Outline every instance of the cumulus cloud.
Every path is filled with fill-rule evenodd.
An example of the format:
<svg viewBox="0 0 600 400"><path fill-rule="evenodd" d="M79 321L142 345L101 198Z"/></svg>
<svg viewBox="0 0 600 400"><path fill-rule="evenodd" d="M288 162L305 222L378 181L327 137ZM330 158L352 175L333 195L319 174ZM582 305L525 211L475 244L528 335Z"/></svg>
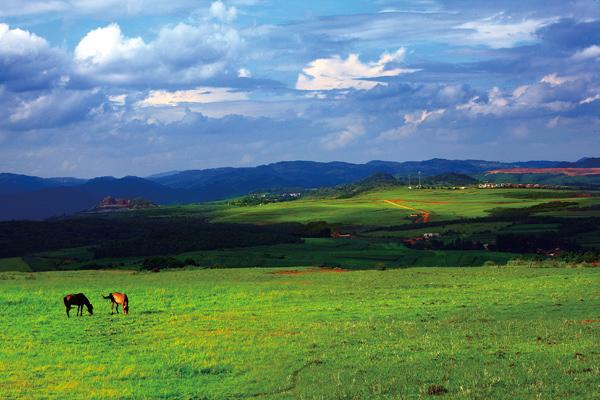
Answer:
<svg viewBox="0 0 600 400"><path fill-rule="evenodd" d="M51 47L46 40L30 32L17 28L11 29L9 25L0 23L0 84L6 84L12 91L29 90L47 87L60 80L65 68L65 55L60 51Z"/></svg>
<svg viewBox="0 0 600 400"><path fill-rule="evenodd" d="M74 50L74 59L77 73L85 78L102 83L126 85L169 84L194 84L223 73L228 63L244 43L237 30L229 26L217 24L203 24L195 25L184 23L179 23L173 26L162 27L156 39L147 43L140 37L127 37L116 23L88 32Z"/></svg>
<svg viewBox="0 0 600 400"><path fill-rule="evenodd" d="M225 22L231 22L236 18L237 14L237 10L234 6L228 7L221 1L219 0L212 3L210 7L210 15L213 17Z"/></svg>
<svg viewBox="0 0 600 400"><path fill-rule="evenodd" d="M96 29L86 34L76 47L74 53L74 60L84 68L99 68L119 64L125 62L130 63L140 59L146 59L149 55L143 53L148 53L149 49L141 37L133 38L126 38L122 33L120 27L116 24L111 24L105 27Z"/></svg>
<svg viewBox="0 0 600 400"><path fill-rule="evenodd" d="M323 90L346 89L352 88L361 90L370 89L381 83L377 81L377 78L396 76L401 74L412 73L418 71L418 69L401 68L387 68L388 64L393 63L397 63L403 61L406 53L406 48L401 48L393 53L384 53L380 56L379 61L363 63L359 58L359 54L350 53L345 60L338 55L328 58L323 58L314 60L306 66L298 76L296 84L296 88L300 90Z"/></svg>

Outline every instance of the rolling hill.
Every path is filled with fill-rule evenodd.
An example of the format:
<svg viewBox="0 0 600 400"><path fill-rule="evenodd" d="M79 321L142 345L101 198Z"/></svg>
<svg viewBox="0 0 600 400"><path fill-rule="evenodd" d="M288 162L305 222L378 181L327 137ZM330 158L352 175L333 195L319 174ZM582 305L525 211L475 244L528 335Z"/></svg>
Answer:
<svg viewBox="0 0 600 400"><path fill-rule="evenodd" d="M479 160L449 160L436 158L423 161L396 162L375 160L362 164L339 162L287 161L253 167L236 168L232 167L198 170L174 171L156 174L145 178L127 176L123 178L103 177L88 180L73 178L45 178L5 173L0 175L0 220L21 219L42 219L54 216L74 213L91 208L106 196L131 198L142 197L158 204L171 204L218 200L242 195L261 190L296 188L304 189L330 187L364 180L378 173L388 174L405 181L410 175L414 179L419 171L423 177L444 176L451 181L456 181L454 174L460 174L463 184L469 184L468 176L480 176L491 170L522 168L594 168L600 165L600 158L585 158L573 163L553 161L499 162ZM578 184L588 182L577 180ZM591 184L597 184L595 179Z"/></svg>

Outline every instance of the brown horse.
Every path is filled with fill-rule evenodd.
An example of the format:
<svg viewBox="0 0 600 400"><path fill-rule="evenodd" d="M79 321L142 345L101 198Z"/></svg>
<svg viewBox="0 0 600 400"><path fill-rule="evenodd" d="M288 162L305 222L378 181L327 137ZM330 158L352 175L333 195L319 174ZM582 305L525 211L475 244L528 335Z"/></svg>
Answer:
<svg viewBox="0 0 600 400"><path fill-rule="evenodd" d="M77 316L83 315L83 309L84 305L86 306L88 311L90 315L93 315L93 307L87 298L82 292L77 294L69 294L64 297L64 302L66 309L67 316L70 317L69 312L72 306L75 305L77 306Z"/></svg>
<svg viewBox="0 0 600 400"><path fill-rule="evenodd" d="M113 308L116 303L116 309L118 315L118 309L119 305L123 306L122 307L123 314L128 314L129 310L128 298L126 294L118 292L112 292L107 296L103 296L104 299L111 299L111 315L114 314Z"/></svg>

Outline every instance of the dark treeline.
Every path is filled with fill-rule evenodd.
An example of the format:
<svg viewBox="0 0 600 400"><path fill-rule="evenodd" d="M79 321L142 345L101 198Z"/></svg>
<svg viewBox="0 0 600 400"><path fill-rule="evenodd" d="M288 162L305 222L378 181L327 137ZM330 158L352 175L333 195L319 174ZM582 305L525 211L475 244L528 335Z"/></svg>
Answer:
<svg viewBox="0 0 600 400"><path fill-rule="evenodd" d="M525 253L534 253L541 250L546 251L556 249L572 251L577 251L581 250L574 239L565 238L560 232L544 232L537 234L505 234L497 235L494 247L495 250L504 252Z"/></svg>
<svg viewBox="0 0 600 400"><path fill-rule="evenodd" d="M404 243L409 247L418 250L485 250L516 253L536 253L558 249L562 251L579 252L583 250L574 239L565 238L560 232L543 232L535 234L519 234L513 233L496 235L495 240L486 247L482 242L463 239L457 239L446 243L438 239L420 240L413 243L409 242Z"/></svg>
<svg viewBox="0 0 600 400"><path fill-rule="evenodd" d="M22 256L32 253L83 246L94 246L95 258L113 257L146 256L165 254L175 254L187 251L299 242L301 237L322 237L329 236L331 231L325 222L320 222L307 224L291 223L258 226L254 225L211 223L195 218L119 218L77 218L39 222L29 221L20 221L0 222L0 258Z"/></svg>

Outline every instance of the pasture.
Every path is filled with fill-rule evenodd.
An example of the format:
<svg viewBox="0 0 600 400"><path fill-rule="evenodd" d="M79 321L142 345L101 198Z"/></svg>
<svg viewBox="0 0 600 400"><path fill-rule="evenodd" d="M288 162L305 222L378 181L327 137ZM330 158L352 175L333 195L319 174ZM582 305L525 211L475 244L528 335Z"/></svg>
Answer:
<svg viewBox="0 0 600 400"><path fill-rule="evenodd" d="M330 223L346 225L381 226L408 224L412 222L408 217L412 214L428 213L432 222L488 216L493 208L517 209L557 201L568 202L581 207L585 207L600 204L600 197L583 197L578 191L570 190L526 189L485 189L469 188L465 190L432 189L412 190L402 187L368 192L349 198L308 198L294 201L264 204L257 206L230 206L225 202L212 203L174 207L162 210L152 210L147 213L165 213L179 215L202 214L217 222L256 223L301 222L326 221ZM595 215L593 211L580 212L556 210L547 215L581 217Z"/></svg>
<svg viewBox="0 0 600 400"><path fill-rule="evenodd" d="M343 272L310 268L266 269L218 269L163 271L157 274L127 271L2 272L0 280L0 398L5 399L326 399L385 398L511 399L515 398L548 399L552 398L597 399L600 395L600 268L553 269L514 267L424 268ZM67 319L62 299L66 293L84 292L95 306L94 315ZM110 315L110 303L100 297L113 290L127 292L130 302L130 315Z"/></svg>

